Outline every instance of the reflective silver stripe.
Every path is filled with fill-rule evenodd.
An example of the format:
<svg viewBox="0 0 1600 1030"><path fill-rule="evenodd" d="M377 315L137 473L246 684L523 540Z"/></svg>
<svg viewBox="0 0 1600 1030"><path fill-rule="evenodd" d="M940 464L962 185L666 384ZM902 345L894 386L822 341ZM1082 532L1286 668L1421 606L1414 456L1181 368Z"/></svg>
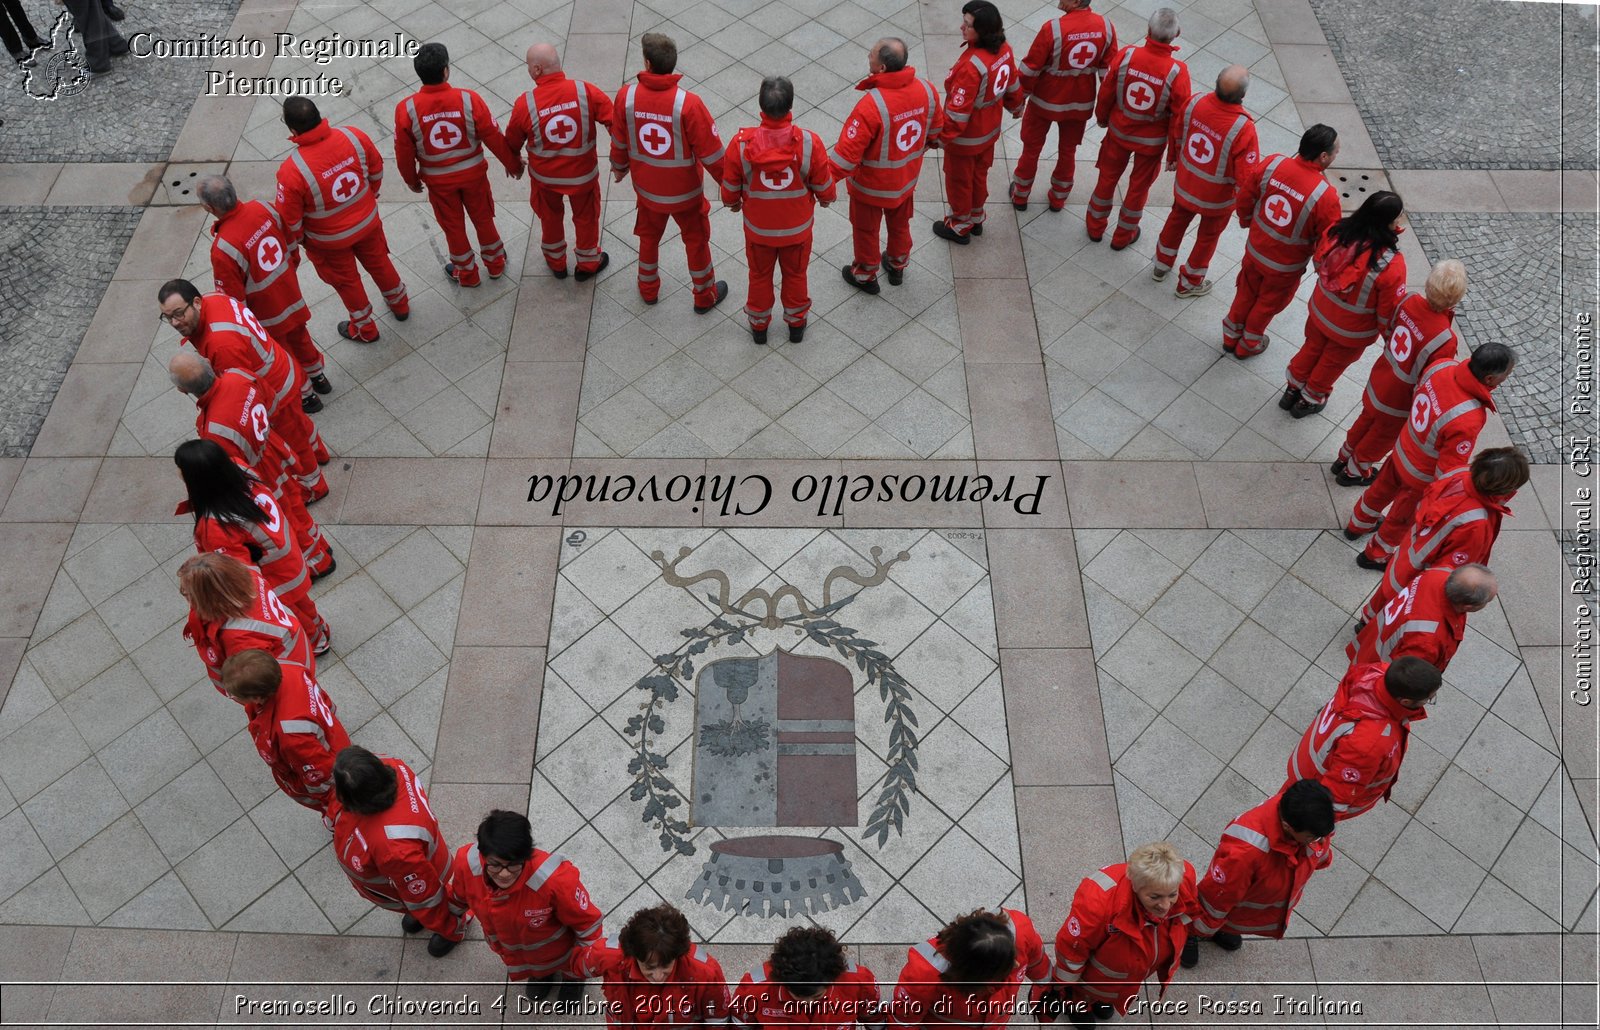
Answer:
<svg viewBox="0 0 1600 1030"><path fill-rule="evenodd" d="M213 246L228 256L239 269L245 285L246 292L249 292L251 285L251 263L247 256L225 238L219 236L214 239Z"/></svg>
<svg viewBox="0 0 1600 1030"><path fill-rule="evenodd" d="M995 98L985 103L984 99L988 91L990 69L975 52L969 55L969 61L979 72L980 76L978 86L973 100L972 111L984 110L1000 102L1000 98Z"/></svg>
<svg viewBox="0 0 1600 1030"><path fill-rule="evenodd" d="M1203 97L1194 97L1184 111L1181 133L1182 144L1179 153L1179 160L1185 169L1198 178L1216 184L1232 184L1235 180L1231 174L1224 174L1219 170L1227 166L1232 147L1248 121L1248 116L1242 114L1237 116L1217 149L1217 172L1204 171L1189 158L1187 143L1193 114Z"/></svg>
<svg viewBox="0 0 1600 1030"><path fill-rule="evenodd" d="M556 969L566 964L568 958L564 955L562 958L552 961L528 964L510 965L506 967L509 972L531 972L538 973Z"/></svg>
<svg viewBox="0 0 1600 1030"><path fill-rule="evenodd" d="M569 933L565 926L557 924L556 931L536 942L517 944L510 944L501 940L496 936L486 931L485 937L502 950L511 951L533 951L547 946Z"/></svg>
<svg viewBox="0 0 1600 1030"><path fill-rule="evenodd" d="M261 450L248 442L244 436L236 431L232 427L213 422L207 422L205 432L210 435L224 439L235 444L249 465L253 466L259 463L261 459Z"/></svg>
<svg viewBox="0 0 1600 1030"><path fill-rule="evenodd" d="M1110 967L1102 963L1093 955L1089 955L1088 962L1089 967L1103 975L1115 979L1126 979L1131 973Z"/></svg>
<svg viewBox="0 0 1600 1030"><path fill-rule="evenodd" d="M1408 370L1402 368L1389 347L1385 348L1384 355L1397 379L1408 384L1415 385L1422 372L1430 366L1437 351L1454 338L1454 328L1450 327L1436 334L1416 352L1412 367ZM1406 414L1402 411L1395 414Z"/></svg>
<svg viewBox="0 0 1600 1030"><path fill-rule="evenodd" d="M1447 538L1450 533L1463 526L1488 520L1488 511L1483 508L1476 508L1457 514L1433 531L1428 539L1420 542L1410 550L1410 563L1414 569L1421 569L1425 563Z"/></svg>
<svg viewBox="0 0 1600 1030"><path fill-rule="evenodd" d="M1249 844L1264 852L1270 852L1271 848L1270 841L1262 834L1255 830L1237 823L1232 823L1224 830L1223 835L1234 838Z"/></svg>
<svg viewBox="0 0 1600 1030"><path fill-rule="evenodd" d="M412 824L405 825L393 825L384 827L387 838L391 840L413 839L425 842L427 858L431 859L437 847L437 842L431 831L424 827Z"/></svg>
<svg viewBox="0 0 1600 1030"><path fill-rule="evenodd" d="M1208 201L1199 199L1180 186L1175 181L1174 186L1175 195L1184 200L1187 205L1200 211L1225 211L1231 209L1234 205L1233 198L1216 201Z"/></svg>
<svg viewBox="0 0 1600 1030"><path fill-rule="evenodd" d="M748 975L752 984L758 984L766 981L765 969L760 966L757 966L749 971Z"/></svg>
<svg viewBox="0 0 1600 1030"><path fill-rule="evenodd" d="M1394 627L1389 635L1380 638L1377 643L1378 660L1387 662L1394 647L1407 635L1414 633L1432 635L1438 632L1439 622L1431 620L1411 620Z"/></svg>
<svg viewBox="0 0 1600 1030"><path fill-rule="evenodd" d="M252 632L275 637L281 640L287 641L293 638L294 634L288 628L260 620L240 617L227 619L223 626L225 630L234 630Z"/></svg>
<svg viewBox="0 0 1600 1030"><path fill-rule="evenodd" d="M951 146L972 147L982 147L999 136L1004 126L999 126L980 137L958 137L950 142Z"/></svg>
<svg viewBox="0 0 1600 1030"><path fill-rule="evenodd" d="M1080 973L1086 964L1084 961L1074 962L1063 962L1057 961L1056 967L1064 972L1075 975Z"/></svg>
<svg viewBox="0 0 1600 1030"><path fill-rule="evenodd" d="M807 231L811 228L814 222L814 217L808 217L804 223L796 227L780 229L767 229L756 226L752 223L748 215L745 215L743 224L746 231L753 235L770 238L777 238L784 237Z"/></svg>
<svg viewBox="0 0 1600 1030"><path fill-rule="evenodd" d="M1409 412L1405 409L1392 407L1384 403L1378 398L1375 387L1369 379L1364 396L1365 401L1375 409L1385 414L1396 417L1406 417Z"/></svg>
<svg viewBox="0 0 1600 1030"><path fill-rule="evenodd" d="M1256 910L1264 910L1281 909L1287 906L1287 899L1271 902L1259 902L1241 901L1235 904L1236 909L1242 908Z"/></svg>
<svg viewBox="0 0 1600 1030"><path fill-rule="evenodd" d="M939 953L931 942L925 941L915 946L912 950L929 962L940 973L947 972L950 966L949 960Z"/></svg>
<svg viewBox="0 0 1600 1030"><path fill-rule="evenodd" d="M1320 746L1312 749L1311 756L1314 767L1319 774L1325 774L1327 770L1327 763L1329 755L1338 741L1355 730L1356 722L1350 721L1341 723L1334 727L1323 740Z"/></svg>
<svg viewBox="0 0 1600 1030"><path fill-rule="evenodd" d="M672 138L672 157L657 157L643 152L639 145L637 125L638 121L634 106L634 86L630 87L625 99L625 112L630 134L628 148L630 160L636 160L655 167L666 168L685 168L693 166L696 162L695 158L687 156L682 131L682 109L684 105L686 92L676 87L671 111L669 132ZM720 154L704 159L709 163L713 163ZM642 190L639 195L649 197Z"/></svg>
<svg viewBox="0 0 1600 1030"><path fill-rule="evenodd" d="M278 314L268 319L258 317L258 321L265 328L272 328L286 321L299 312L308 309L303 297L283 310ZM281 269L287 266L288 262L286 261L278 267Z"/></svg>
<svg viewBox="0 0 1600 1030"><path fill-rule="evenodd" d="M284 733L305 734L314 735L326 751L329 746L322 726L311 720L280 720L280 727Z"/></svg>
<svg viewBox="0 0 1600 1030"><path fill-rule="evenodd" d="M665 196L649 192L638 187L635 180L635 190L639 197L658 204L669 205L684 203L702 195L702 191L698 189L674 196Z"/></svg>
<svg viewBox="0 0 1600 1030"><path fill-rule="evenodd" d="M525 94L531 128L528 149L530 155L541 158L569 157L582 156L595 152L596 140L592 134L587 83L580 80L571 80L575 86L579 134L575 145L561 145L551 148L546 146L540 121L540 113L535 93L537 85ZM595 177L599 171L597 167L595 173L578 180L548 179L537 175L538 181L566 185L579 185Z"/></svg>
<svg viewBox="0 0 1600 1030"><path fill-rule="evenodd" d="M1355 314L1372 315L1376 313L1377 306L1373 291L1378 278L1391 262L1395 252L1388 251L1373 262L1364 278L1362 285L1353 302L1347 302L1334 293L1322 287L1320 281L1317 287L1324 299L1343 309Z"/></svg>
<svg viewBox="0 0 1600 1030"><path fill-rule="evenodd" d="M1116 887L1116 881L1106 874L1102 869L1090 875L1087 879L1095 883L1107 892L1113 891Z"/></svg>
<svg viewBox="0 0 1600 1030"><path fill-rule="evenodd" d="M1200 904L1211 917L1216 920L1222 920L1227 918L1228 913L1214 907L1206 898L1203 893L1197 896Z"/></svg>
<svg viewBox="0 0 1600 1030"><path fill-rule="evenodd" d="M1074 102L1061 103L1042 100L1037 97L1030 97L1029 102L1040 109L1059 113L1076 112L1091 112L1095 105L1091 102ZM1080 74L1087 73L1090 69L1076 70L1073 74ZM1062 74L1060 73L1046 73L1050 74Z"/></svg>
<svg viewBox="0 0 1600 1030"><path fill-rule="evenodd" d="M469 870L475 875L479 876L483 875L483 869L480 855L477 844L474 843L470 845L466 854L466 860Z"/></svg>
<svg viewBox="0 0 1600 1030"><path fill-rule="evenodd" d="M1367 331L1351 331L1340 326L1335 323L1317 307L1317 303L1314 299L1308 306L1308 312L1321 326L1325 332L1348 340L1360 342L1369 342L1378 335L1379 327L1375 324ZM1323 300L1330 299L1324 293ZM1321 290L1320 283L1315 289Z"/></svg>
<svg viewBox="0 0 1600 1030"><path fill-rule="evenodd" d="M426 899L414 902L408 899L402 900L405 907L412 911L421 911L433 908L442 902L445 896L445 890L442 885L433 895Z"/></svg>
<svg viewBox="0 0 1600 1030"><path fill-rule="evenodd" d="M559 853L552 852L529 879L527 887L531 890L539 890L562 863L567 861L566 857Z"/></svg>
<svg viewBox="0 0 1600 1030"><path fill-rule="evenodd" d="M910 184L899 190L891 191L866 187L852 181L852 187L857 193L888 199L897 199L905 196L915 188L915 183Z"/></svg>
<svg viewBox="0 0 1600 1030"><path fill-rule="evenodd" d="M1297 275L1303 273L1310 258L1309 254L1294 264L1282 263L1264 256L1247 237L1246 251L1257 262L1270 269L1281 273Z"/></svg>

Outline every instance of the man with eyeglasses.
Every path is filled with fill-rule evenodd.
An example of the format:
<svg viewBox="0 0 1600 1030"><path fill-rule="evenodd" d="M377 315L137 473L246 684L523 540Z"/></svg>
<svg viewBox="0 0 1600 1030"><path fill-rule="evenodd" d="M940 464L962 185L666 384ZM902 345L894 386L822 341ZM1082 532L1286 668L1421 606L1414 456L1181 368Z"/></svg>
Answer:
<svg viewBox="0 0 1600 1030"><path fill-rule="evenodd" d="M448 888L451 903L468 908L480 920L487 943L506 965L511 981L525 981L525 994L531 1001L542 1001L559 982L558 1000L565 1006L577 1002L583 993L583 981L561 976L576 948L594 944L601 936L603 914L582 883L577 868L563 855L534 848L530 821L519 813L494 809L478 825L476 843L461 847L454 856Z"/></svg>
<svg viewBox="0 0 1600 1030"><path fill-rule="evenodd" d="M1290 916L1313 872L1331 865L1333 854L1329 839L1335 825L1332 793L1315 779L1300 779L1274 797L1240 815L1223 831L1218 849L1197 886L1198 907L1189 918L1191 930L1179 960L1185 969L1199 965L1199 939L1208 939L1226 951L1236 951L1242 944L1242 934L1281 939L1287 930Z"/></svg>
<svg viewBox="0 0 1600 1030"><path fill-rule="evenodd" d="M1307 730L1288 761L1285 789L1304 779L1315 779L1329 790L1335 822L1356 817L1392 795L1406 752L1411 724L1426 717L1425 706L1433 703L1442 680L1438 669L1419 657L1405 656L1392 662L1355 666L1344 677L1334 695Z"/></svg>

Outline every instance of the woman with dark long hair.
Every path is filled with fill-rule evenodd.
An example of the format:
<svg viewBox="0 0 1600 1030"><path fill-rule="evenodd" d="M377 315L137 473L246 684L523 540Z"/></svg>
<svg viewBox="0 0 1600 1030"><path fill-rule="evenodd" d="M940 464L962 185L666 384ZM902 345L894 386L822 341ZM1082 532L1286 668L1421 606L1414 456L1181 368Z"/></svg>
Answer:
<svg viewBox="0 0 1600 1030"><path fill-rule="evenodd" d="M1357 210L1329 227L1312 258L1318 275L1308 307L1305 342L1286 368L1287 387L1278 405L1297 419L1322 411L1339 376L1360 357L1363 351L1381 334L1387 337L1393 330L1395 313L1406 296L1406 266L1398 250L1403 203L1396 193L1381 190L1371 195Z"/></svg>
<svg viewBox="0 0 1600 1030"><path fill-rule="evenodd" d="M1037 983L1047 979L1051 967L1041 938L1029 919L1022 911L1006 909L993 912L979 909L951 921L931 939L910 949L906 965L902 968L892 1004L892 1027L956 1024L995 1030L1008 1024L1017 1008L1017 995L1024 977Z"/></svg>
<svg viewBox="0 0 1600 1030"><path fill-rule="evenodd" d="M180 445L173 456L188 493L188 500L178 508L193 515L195 543L198 552L216 551L256 567L278 598L291 609L311 637L312 653L321 655L329 649L332 633L310 596L311 576L292 533L269 488L233 462L216 442L209 440L191 440Z"/></svg>
<svg viewBox="0 0 1600 1030"><path fill-rule="evenodd" d="M989 0L968 0L962 9L963 50L946 79L944 122L939 140L945 152L944 167L948 216L933 223L934 234L951 242L966 245L971 235L981 235L988 189L987 178L1002 128L1002 107L1018 118L1025 102L1016 61L1004 34L1000 10Z"/></svg>

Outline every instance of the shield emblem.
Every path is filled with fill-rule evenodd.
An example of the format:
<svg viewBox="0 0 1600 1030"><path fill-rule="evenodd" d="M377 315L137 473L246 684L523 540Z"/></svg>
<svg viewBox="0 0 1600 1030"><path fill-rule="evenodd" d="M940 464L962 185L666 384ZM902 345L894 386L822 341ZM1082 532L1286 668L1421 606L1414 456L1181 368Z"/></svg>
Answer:
<svg viewBox="0 0 1600 1030"><path fill-rule="evenodd" d="M696 679L697 708L692 799L694 824L717 826L854 826L858 824L853 678L845 665L827 658L795 655L780 649L759 658L742 657L722 659L702 667Z"/></svg>

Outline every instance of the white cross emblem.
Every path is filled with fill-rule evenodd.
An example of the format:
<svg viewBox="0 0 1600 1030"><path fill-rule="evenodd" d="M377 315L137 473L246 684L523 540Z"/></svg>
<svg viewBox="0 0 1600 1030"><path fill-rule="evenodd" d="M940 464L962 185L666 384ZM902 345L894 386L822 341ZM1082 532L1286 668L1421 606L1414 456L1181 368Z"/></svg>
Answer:
<svg viewBox="0 0 1600 1030"><path fill-rule="evenodd" d="M1197 132L1190 136L1187 148L1190 157L1197 165L1208 166L1215 158L1215 150L1210 140L1202 133Z"/></svg>
<svg viewBox="0 0 1600 1030"><path fill-rule="evenodd" d="M330 191L334 200L341 203L350 199L358 191L360 180L356 173L352 171L347 171L340 174L333 183Z"/></svg>
<svg viewBox="0 0 1600 1030"><path fill-rule="evenodd" d="M1264 214L1268 221L1279 228L1289 225L1294 214L1289 203L1282 195L1275 194L1268 198L1264 207Z"/></svg>
<svg viewBox="0 0 1600 1030"><path fill-rule="evenodd" d="M786 167L783 171L781 179L768 171L761 171L760 176L760 181L765 188L776 191L786 189L793 183L795 176L793 167Z"/></svg>
<svg viewBox="0 0 1600 1030"><path fill-rule="evenodd" d="M249 413L249 417L252 431L257 441L264 441L267 437L269 430L268 413L264 405L258 403L252 407Z"/></svg>
<svg viewBox="0 0 1600 1030"><path fill-rule="evenodd" d="M1009 64L1003 63L994 68L992 80L992 96L997 98L1003 95L1008 84L1011 74L1011 68Z"/></svg>
<svg viewBox="0 0 1600 1030"><path fill-rule="evenodd" d="M264 272L272 272L282 264L284 257L283 249L274 238L268 237L261 240L256 248L255 255L257 263Z"/></svg>
<svg viewBox="0 0 1600 1030"><path fill-rule="evenodd" d="M578 131L578 125L573 118L565 114L558 114L548 120L544 129L544 136L549 142L559 145L564 145L576 138Z"/></svg>
<svg viewBox="0 0 1600 1030"><path fill-rule="evenodd" d="M921 142L923 135L923 127L921 122L915 119L904 122L897 131L895 138L896 145L901 151L908 152L912 150Z"/></svg>
<svg viewBox="0 0 1600 1030"><path fill-rule="evenodd" d="M671 132L661 124L654 122L647 122L638 129L639 141L645 151L653 156L661 156L667 153L672 145L672 139Z"/></svg>
<svg viewBox="0 0 1600 1030"><path fill-rule="evenodd" d="M462 142L464 137L460 128L450 121L441 120L435 123L429 133L429 141L436 150L447 151L458 147Z"/></svg>
<svg viewBox="0 0 1600 1030"><path fill-rule="evenodd" d="M1127 106L1132 110L1142 112L1148 110L1154 106L1156 96L1154 91L1146 84L1142 82L1136 82L1127 88L1125 95Z"/></svg>
<svg viewBox="0 0 1600 1030"><path fill-rule="evenodd" d="M1400 326L1395 329L1391 341L1391 351L1396 360L1402 362L1406 361L1410 356L1414 340L1409 330L1404 326Z"/></svg>
<svg viewBox="0 0 1600 1030"><path fill-rule="evenodd" d="M1096 56L1098 48L1093 42L1083 41L1074 45L1067 54L1069 67L1080 69L1088 66Z"/></svg>

